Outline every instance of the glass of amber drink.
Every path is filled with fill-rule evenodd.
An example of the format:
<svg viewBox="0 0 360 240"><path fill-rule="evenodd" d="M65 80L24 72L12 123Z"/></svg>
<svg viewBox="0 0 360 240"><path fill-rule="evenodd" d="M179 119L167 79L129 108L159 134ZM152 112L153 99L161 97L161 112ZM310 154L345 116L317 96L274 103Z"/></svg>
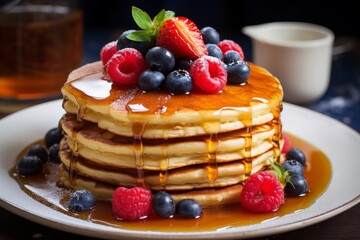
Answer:
<svg viewBox="0 0 360 240"><path fill-rule="evenodd" d="M0 7L0 111L5 112L11 112L32 104L58 98L61 96L61 87L66 80L70 71L81 65L82 61L82 44L83 30L82 11L75 6L73 1L50 1L14 0Z"/></svg>

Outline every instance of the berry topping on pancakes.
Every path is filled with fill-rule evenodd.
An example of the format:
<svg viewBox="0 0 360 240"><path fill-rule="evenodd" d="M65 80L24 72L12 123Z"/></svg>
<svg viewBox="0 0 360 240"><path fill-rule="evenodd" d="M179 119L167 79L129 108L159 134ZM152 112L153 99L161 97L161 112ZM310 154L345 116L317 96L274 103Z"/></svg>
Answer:
<svg viewBox="0 0 360 240"><path fill-rule="evenodd" d="M191 59L196 59L200 57L208 54L207 49L204 42L200 31L197 27L194 22L184 17L176 17L165 20L160 27L156 41L157 45L165 47L169 49L177 57L187 57Z"/></svg>
<svg viewBox="0 0 360 240"><path fill-rule="evenodd" d="M144 71L147 67L145 60L141 53L137 50L133 48L127 48L120 50L114 54L108 62L107 67L107 73L112 81L125 85L130 84L134 84L138 82L139 75Z"/></svg>
<svg viewBox="0 0 360 240"><path fill-rule="evenodd" d="M227 73L220 60L214 57L207 56L198 59L192 64L189 70L194 80L195 85L200 89L205 92L210 93L214 93L218 92L223 89L227 82Z"/></svg>
<svg viewBox="0 0 360 240"><path fill-rule="evenodd" d="M117 40L106 44L100 52L100 56L103 63L105 72L110 80L119 84L138 84L143 91L160 91L166 87L170 94L189 94L193 89L193 84L199 90L209 94L219 93L228 83L242 85L246 84L250 74L250 68L244 60L244 54L240 45L232 40L221 40L219 33L213 27L207 26L200 30L194 22L185 17L176 17L174 12L162 10L152 19L146 12L136 7L132 7L132 17L140 29L132 29L124 31ZM138 53L121 52L125 49L135 49ZM164 85L161 73L165 79L170 79ZM209 56L218 59L205 58ZM186 74L181 70L188 70ZM200 65L206 68L199 69ZM172 79L177 78L180 82ZM230 53L235 52L236 56Z"/></svg>
<svg viewBox="0 0 360 240"><path fill-rule="evenodd" d="M241 60L243 60L245 59L243 51L240 45L233 41L233 40L226 39L221 41L218 44L219 47L222 51L224 55L227 51L233 50L237 52L238 52L239 56L240 56Z"/></svg>
<svg viewBox="0 0 360 240"><path fill-rule="evenodd" d="M104 46L103 47L100 52L100 58L104 66L105 66L110 59L117 51L117 41L113 41L108 43Z"/></svg>

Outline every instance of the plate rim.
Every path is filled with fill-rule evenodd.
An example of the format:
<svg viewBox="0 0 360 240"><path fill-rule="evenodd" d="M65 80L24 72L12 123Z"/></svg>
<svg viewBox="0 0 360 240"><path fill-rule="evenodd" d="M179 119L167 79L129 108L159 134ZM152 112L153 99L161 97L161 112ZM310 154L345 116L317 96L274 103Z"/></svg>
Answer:
<svg viewBox="0 0 360 240"><path fill-rule="evenodd" d="M288 223L283 223L275 228L270 226L261 228L257 228L241 231L242 227L236 227L222 231L181 232L177 234L173 232L147 231L135 231L105 226L76 219L72 217L63 214L63 219L71 218L72 221L67 222L56 219L46 217L46 215L39 215L37 211L27 209L19 206L14 202L4 198L0 191L0 206L13 213L29 220L61 231L88 236L94 236L94 231L97 232L96 237L112 239L120 237L126 237L132 239L144 238L148 239L156 237L156 238L189 239L223 239L235 237L239 239L253 237L258 237L282 233L312 225L328 219L341 213L351 208L360 202L360 191L355 197L344 203L334 208L320 214L310 217L307 219L302 219ZM293 104L284 102L284 112L290 109L300 114L305 113L315 117L323 121L329 122L339 127L349 134L353 135L360 143L360 134L349 126L337 120L318 112ZM65 112L55 108L61 107L62 99L45 102L16 112L5 117L0 120L0 129L9 122L15 119L22 117L35 111L42 111L53 107L52 111L58 112L59 116ZM0 159L0 167L3 167L2 159ZM74 226L73 221L77 222ZM58 213L56 210L50 210ZM330 181L329 185L333 184ZM286 130L286 124L284 124Z"/></svg>

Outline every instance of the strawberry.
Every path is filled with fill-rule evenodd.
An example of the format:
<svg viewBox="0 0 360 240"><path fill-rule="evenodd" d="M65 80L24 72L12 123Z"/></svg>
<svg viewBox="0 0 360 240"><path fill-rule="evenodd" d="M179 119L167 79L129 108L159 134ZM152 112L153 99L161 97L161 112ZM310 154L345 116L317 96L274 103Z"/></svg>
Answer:
<svg viewBox="0 0 360 240"><path fill-rule="evenodd" d="M125 48L116 52L110 59L107 64L106 70L109 77L112 81L121 84L133 84L137 83L140 74L147 69L147 65L145 60L141 53L137 50L133 48Z"/></svg>
<svg viewBox="0 0 360 240"><path fill-rule="evenodd" d="M203 40L203 37L200 31L194 22L184 17L175 17L175 12L162 10L152 19L150 17L147 13L136 7L132 7L132 15L137 25L139 26L140 30L135 30L125 37L133 41L139 41L139 42L156 40L156 45L166 48L171 51L176 58L184 57L190 59L195 59L208 54L207 49Z"/></svg>
<svg viewBox="0 0 360 240"><path fill-rule="evenodd" d="M185 57L191 59L196 59L200 57L208 54L202 35L200 31L197 27L194 22L184 17L175 17L167 19L163 22L159 29L156 41L156 45L164 47L168 49L174 54L175 58Z"/></svg>
<svg viewBox="0 0 360 240"><path fill-rule="evenodd" d="M220 60L214 57L208 56L204 56L194 61L189 70L191 76L192 76L195 86L205 92L210 93L214 93L218 92L224 88L227 82L227 72Z"/></svg>
<svg viewBox="0 0 360 240"><path fill-rule="evenodd" d="M280 182L275 175L269 172L263 172L255 173L249 176L244 185L243 189L241 193L240 200L243 208L250 211L257 212L272 212L277 210L284 201L284 190Z"/></svg>
<svg viewBox="0 0 360 240"><path fill-rule="evenodd" d="M134 220L146 218L151 210L152 204L152 196L150 191L144 188L140 187L127 188L123 187L118 187L114 192L112 202L112 208L114 216L118 219L125 220Z"/></svg>

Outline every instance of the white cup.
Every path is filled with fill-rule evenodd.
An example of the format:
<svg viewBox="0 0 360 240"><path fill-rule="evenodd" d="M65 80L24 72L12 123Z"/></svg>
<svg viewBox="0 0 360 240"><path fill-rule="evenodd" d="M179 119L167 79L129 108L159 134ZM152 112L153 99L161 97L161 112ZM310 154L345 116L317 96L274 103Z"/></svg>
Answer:
<svg viewBox="0 0 360 240"><path fill-rule="evenodd" d="M325 93L328 88L330 80L332 53L334 38L334 33L328 28L314 24L299 22L274 22L244 27L242 31L252 39L253 62L258 65L263 67L279 79L283 87L284 93L284 101L299 104L303 104L310 103L319 99Z"/></svg>

